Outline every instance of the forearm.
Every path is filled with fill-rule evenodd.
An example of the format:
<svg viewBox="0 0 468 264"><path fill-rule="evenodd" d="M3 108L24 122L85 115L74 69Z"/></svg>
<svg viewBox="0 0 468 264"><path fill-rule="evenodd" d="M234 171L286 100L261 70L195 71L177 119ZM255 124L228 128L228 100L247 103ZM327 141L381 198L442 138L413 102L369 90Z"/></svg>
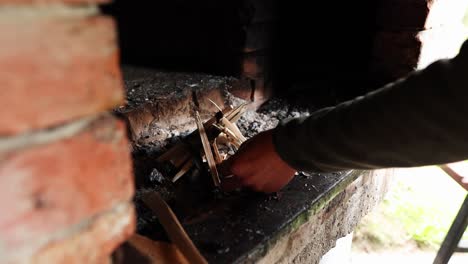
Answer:
<svg viewBox="0 0 468 264"><path fill-rule="evenodd" d="M337 171L349 169L371 169L389 167L405 167L447 163L468 158L468 98L468 61L466 48L455 59L436 62L427 68L411 75L406 79L398 81L363 97L343 103L335 107L320 110L307 118L292 120L279 126L274 133L274 144L281 157L292 166L299 170L310 171Z"/></svg>

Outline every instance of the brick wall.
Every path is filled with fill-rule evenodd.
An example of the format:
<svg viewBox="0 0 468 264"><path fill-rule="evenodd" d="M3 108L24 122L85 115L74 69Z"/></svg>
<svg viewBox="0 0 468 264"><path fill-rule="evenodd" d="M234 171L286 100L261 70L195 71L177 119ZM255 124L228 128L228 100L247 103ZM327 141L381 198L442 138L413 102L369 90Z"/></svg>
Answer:
<svg viewBox="0 0 468 264"><path fill-rule="evenodd" d="M0 263L107 263L112 251L134 231L134 211L131 199L134 191L132 169L125 125L107 112L124 101L124 96L119 65L115 25L113 20L100 14L95 4L108 1L76 0L0 0L0 84L1 90L0 103L3 109L0 113L0 235Z"/></svg>
<svg viewBox="0 0 468 264"><path fill-rule="evenodd" d="M379 0L377 7L376 21L378 30L375 36L370 67L370 75L378 85L391 81L404 76L414 70L424 68L436 60L455 56L458 52L460 46L464 40L468 36L468 32L461 22L468 6L468 0Z"/></svg>

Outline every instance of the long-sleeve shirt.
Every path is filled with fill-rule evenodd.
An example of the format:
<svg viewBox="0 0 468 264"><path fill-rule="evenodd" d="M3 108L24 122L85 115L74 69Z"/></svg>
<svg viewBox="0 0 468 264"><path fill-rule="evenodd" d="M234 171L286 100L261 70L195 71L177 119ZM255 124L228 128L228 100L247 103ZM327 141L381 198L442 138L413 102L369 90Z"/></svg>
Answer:
<svg viewBox="0 0 468 264"><path fill-rule="evenodd" d="M336 106L322 109L305 118L294 119L283 122L274 130L273 139L277 151L282 159L299 171L331 172L352 169L372 169L394 167L408 167L448 163L461 160L468 159L468 40L455 58L437 61L420 71L416 71L404 78L389 84L375 91Z"/></svg>

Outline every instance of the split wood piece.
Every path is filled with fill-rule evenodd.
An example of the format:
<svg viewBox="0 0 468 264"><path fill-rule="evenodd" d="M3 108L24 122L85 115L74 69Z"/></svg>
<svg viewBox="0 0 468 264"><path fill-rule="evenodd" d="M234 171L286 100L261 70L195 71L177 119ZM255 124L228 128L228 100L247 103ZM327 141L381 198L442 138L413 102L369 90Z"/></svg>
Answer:
<svg viewBox="0 0 468 264"><path fill-rule="evenodd" d="M143 198L144 203L155 213L170 239L179 249L184 255L190 263L199 264L206 264L208 263L204 257L202 256L189 237L173 212L164 200L160 196L158 193L154 192L146 195Z"/></svg>
<svg viewBox="0 0 468 264"><path fill-rule="evenodd" d="M217 144L217 139L215 138L212 144L213 152L216 163L217 164L218 164L222 163L223 159L221 158Z"/></svg>
<svg viewBox="0 0 468 264"><path fill-rule="evenodd" d="M209 129L213 124L217 122L217 118L216 115L215 115L204 123L204 125L205 129ZM224 116L228 114L233 112L234 109L230 106L227 106L227 107L222 110L224 111L221 111L221 114Z"/></svg>
<svg viewBox="0 0 468 264"><path fill-rule="evenodd" d="M204 152L206 157L213 180L215 186L220 186L220 180L218 172L216 167L216 163L214 159L209 140L206 133L205 128L202 122L199 114L198 111L195 111L195 118L197 123L198 131L200 136L203 147Z"/></svg>
<svg viewBox="0 0 468 264"><path fill-rule="evenodd" d="M218 137L216 139L217 143L221 145L226 145L228 142L229 141L226 135L226 133L225 135L222 131L222 133L220 133Z"/></svg>
<svg viewBox="0 0 468 264"><path fill-rule="evenodd" d="M158 241L154 241L146 237L137 234L133 234L127 241L129 245L135 249L149 261L144 263L159 264L188 264L190 263L184 256L177 247L172 244L166 242Z"/></svg>
<svg viewBox="0 0 468 264"><path fill-rule="evenodd" d="M240 140L240 143L242 143L246 141L246 139L241 132L237 126L225 118L222 118L221 120L222 124L236 136L236 138Z"/></svg>
<svg viewBox="0 0 468 264"><path fill-rule="evenodd" d="M184 164L180 170L174 177L172 180L172 182L175 182L184 175L188 172L193 165L193 163L192 159L188 159Z"/></svg>
<svg viewBox="0 0 468 264"><path fill-rule="evenodd" d="M247 104L245 103L242 104L234 108L228 113L225 114L225 116L229 121L234 123L238 121L244 112L245 112Z"/></svg>
<svg viewBox="0 0 468 264"><path fill-rule="evenodd" d="M160 162L167 161L174 157L178 156L184 152L184 145L182 144L177 144L168 150L160 156L157 158L157 162Z"/></svg>
<svg viewBox="0 0 468 264"><path fill-rule="evenodd" d="M222 126L217 125L213 125L216 127L225 134L227 139L228 139L228 142L232 144L238 149L240 146L242 142L237 137L233 132L226 128Z"/></svg>
<svg viewBox="0 0 468 264"><path fill-rule="evenodd" d="M229 119L230 121L234 123L238 121L243 114L245 112L238 112L236 115L232 116L233 117Z"/></svg>

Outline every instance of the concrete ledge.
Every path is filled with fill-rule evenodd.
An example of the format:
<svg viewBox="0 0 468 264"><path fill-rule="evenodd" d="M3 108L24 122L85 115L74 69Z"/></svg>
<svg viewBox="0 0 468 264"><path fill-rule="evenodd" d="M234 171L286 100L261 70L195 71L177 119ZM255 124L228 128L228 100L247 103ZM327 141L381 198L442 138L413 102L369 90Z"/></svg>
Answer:
<svg viewBox="0 0 468 264"><path fill-rule="evenodd" d="M337 186L336 192L328 203L326 198L321 202L299 215L296 219L305 219L306 221L300 226L290 228L289 232L283 232L276 241L272 245L264 256L253 262L260 263L319 263L323 255L335 246L336 240L352 232L363 217L368 213L380 202L387 191L393 174L393 170L377 170L379 171L352 172L355 173L363 173L358 178L348 185L344 184Z"/></svg>

